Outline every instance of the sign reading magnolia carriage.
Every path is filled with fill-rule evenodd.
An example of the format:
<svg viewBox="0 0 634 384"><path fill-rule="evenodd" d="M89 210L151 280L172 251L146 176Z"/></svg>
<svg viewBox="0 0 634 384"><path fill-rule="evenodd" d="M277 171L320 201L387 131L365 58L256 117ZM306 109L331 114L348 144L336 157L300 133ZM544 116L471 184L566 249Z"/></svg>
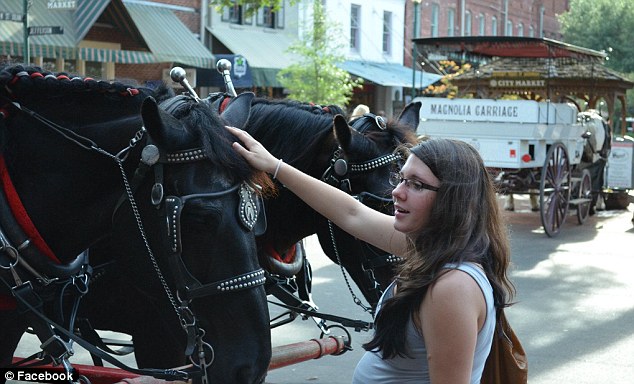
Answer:
<svg viewBox="0 0 634 384"><path fill-rule="evenodd" d="M475 121L526 122L536 123L538 119L538 109L537 102L531 102L511 100L467 99L457 99L425 98L421 110L421 116L427 119L446 120L456 120Z"/></svg>

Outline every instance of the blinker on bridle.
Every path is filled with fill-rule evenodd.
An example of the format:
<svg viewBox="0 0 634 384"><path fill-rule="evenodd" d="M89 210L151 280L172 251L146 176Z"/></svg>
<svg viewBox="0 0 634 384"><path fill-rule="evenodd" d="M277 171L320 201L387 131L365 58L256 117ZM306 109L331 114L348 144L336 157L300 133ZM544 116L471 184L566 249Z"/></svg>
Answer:
<svg viewBox="0 0 634 384"><path fill-rule="evenodd" d="M348 193L352 192L349 176L350 174L368 172L388 165L403 158L401 156L392 153L375 158L362 163L350 164L343 156L343 149L339 146L333 154L330 161L330 165L322 175L322 180ZM367 130L376 126L382 131L387 129L387 124L383 116L367 113L352 123L352 127L359 133L365 133Z"/></svg>

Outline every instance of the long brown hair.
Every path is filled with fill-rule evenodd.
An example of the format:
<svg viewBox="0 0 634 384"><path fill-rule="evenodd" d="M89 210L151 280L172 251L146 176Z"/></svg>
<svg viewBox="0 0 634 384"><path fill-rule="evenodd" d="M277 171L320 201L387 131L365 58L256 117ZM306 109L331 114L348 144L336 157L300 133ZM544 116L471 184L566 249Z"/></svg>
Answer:
<svg viewBox="0 0 634 384"><path fill-rule="evenodd" d="M367 350L381 351L384 358L409 355L406 344L407 323L411 318L419 325L418 311L427 291L441 275L444 266L449 263L475 262L482 266L493 288L495 306L501 308L509 305L515 293L515 289L507 274L510 261L510 246L505 225L497 202L495 189L490 175L476 149L463 141L446 139L430 139L421 142L405 152L410 152L426 164L440 181L440 187L430 213L430 225L424 228L414 237L409 238L409 255L399 269L397 276L397 293L383 303L375 321L375 331L374 338L363 346Z"/></svg>

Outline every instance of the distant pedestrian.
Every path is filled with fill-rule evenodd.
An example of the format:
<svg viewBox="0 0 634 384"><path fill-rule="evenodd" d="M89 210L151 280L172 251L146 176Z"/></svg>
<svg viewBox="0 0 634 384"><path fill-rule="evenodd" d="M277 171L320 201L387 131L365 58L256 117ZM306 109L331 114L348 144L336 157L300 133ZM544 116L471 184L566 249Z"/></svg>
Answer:
<svg viewBox="0 0 634 384"><path fill-rule="evenodd" d="M370 110L368 106L364 104L358 104L354 109L351 115L350 116L349 121L351 121L363 116L365 114L370 112Z"/></svg>

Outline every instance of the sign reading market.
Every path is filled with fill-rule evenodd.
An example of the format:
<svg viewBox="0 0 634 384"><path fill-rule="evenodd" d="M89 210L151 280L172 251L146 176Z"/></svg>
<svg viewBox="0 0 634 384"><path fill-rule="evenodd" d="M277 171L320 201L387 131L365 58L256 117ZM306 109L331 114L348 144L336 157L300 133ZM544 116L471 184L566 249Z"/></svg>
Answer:
<svg viewBox="0 0 634 384"><path fill-rule="evenodd" d="M491 75L492 79L488 82L491 88L544 88L546 85L546 81L542 78L538 72L528 71L494 71Z"/></svg>

